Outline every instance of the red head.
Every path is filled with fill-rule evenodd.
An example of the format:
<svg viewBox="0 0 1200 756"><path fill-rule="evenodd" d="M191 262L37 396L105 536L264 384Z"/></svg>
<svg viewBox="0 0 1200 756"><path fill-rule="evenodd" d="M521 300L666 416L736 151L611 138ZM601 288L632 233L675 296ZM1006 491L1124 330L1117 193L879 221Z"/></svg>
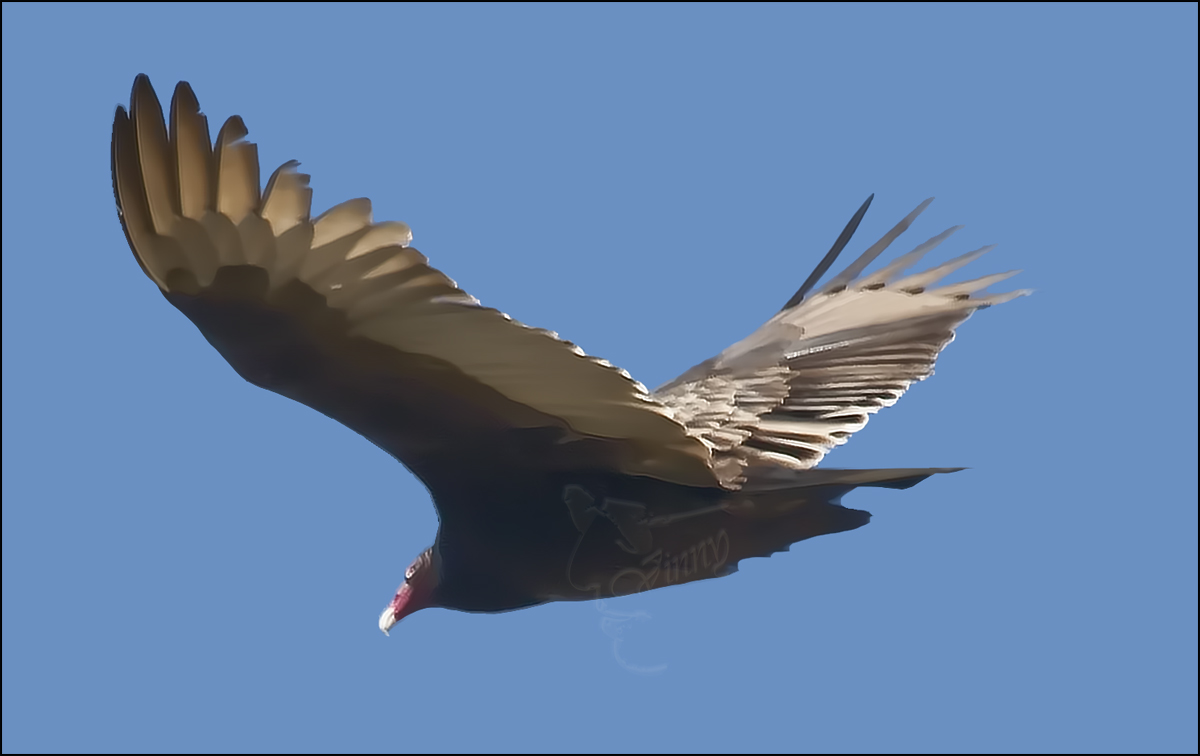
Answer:
<svg viewBox="0 0 1200 756"><path fill-rule="evenodd" d="M421 609L433 606L432 596L438 583L438 576L431 547L418 556L406 571L405 582L400 586L391 602L381 615L379 621L379 628L387 635L391 627L408 615Z"/></svg>

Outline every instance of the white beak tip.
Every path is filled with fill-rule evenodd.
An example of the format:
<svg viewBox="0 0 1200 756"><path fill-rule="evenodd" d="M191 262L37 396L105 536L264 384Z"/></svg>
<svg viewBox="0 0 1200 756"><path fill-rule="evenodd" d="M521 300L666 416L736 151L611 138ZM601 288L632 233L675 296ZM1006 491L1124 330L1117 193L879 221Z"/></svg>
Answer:
<svg viewBox="0 0 1200 756"><path fill-rule="evenodd" d="M395 622L394 614L389 604L389 607L384 610L379 619L379 629L386 635L390 635L389 630L394 626Z"/></svg>

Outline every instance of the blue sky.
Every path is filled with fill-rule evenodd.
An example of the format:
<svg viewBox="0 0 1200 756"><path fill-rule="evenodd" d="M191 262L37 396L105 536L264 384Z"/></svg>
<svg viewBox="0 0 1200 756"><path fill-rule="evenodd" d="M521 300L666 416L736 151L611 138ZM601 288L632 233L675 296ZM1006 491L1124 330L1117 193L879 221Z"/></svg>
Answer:
<svg viewBox="0 0 1200 756"><path fill-rule="evenodd" d="M317 6L56 6L3 5L3 745L4 751L475 750L522 751L1196 751L1197 745L1197 158L1196 5L435 7ZM165 102L176 80L190 80L213 125L242 114L268 171L294 157L312 174L317 211L351 197L371 197L377 218L409 222L418 248L471 293L527 323L553 329L655 386L746 335L793 293L868 193L877 198L849 251L859 252L928 195L939 198L895 248L897 254L951 225L966 224L934 260L996 242L998 248L959 277L1023 268L1013 283L1036 294L973 316L927 380L825 461L836 467L970 466L907 491L857 491L845 503L875 513L871 525L744 564L737 575L606 603L558 604L490 617L435 609L412 616L385 638L375 623L412 557L431 542L437 523L425 489L382 451L320 414L244 383L138 269L116 219L109 173L110 120L138 72L148 73Z"/></svg>

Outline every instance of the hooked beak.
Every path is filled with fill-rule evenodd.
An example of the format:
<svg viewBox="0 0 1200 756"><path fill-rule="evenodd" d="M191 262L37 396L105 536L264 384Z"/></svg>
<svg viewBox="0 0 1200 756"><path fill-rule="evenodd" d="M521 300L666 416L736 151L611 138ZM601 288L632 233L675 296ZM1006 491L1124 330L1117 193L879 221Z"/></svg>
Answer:
<svg viewBox="0 0 1200 756"><path fill-rule="evenodd" d="M393 599L381 614L379 620L379 627L387 636L392 627L406 616L421 607L417 605L413 605L414 589L411 582L404 582L397 591Z"/></svg>

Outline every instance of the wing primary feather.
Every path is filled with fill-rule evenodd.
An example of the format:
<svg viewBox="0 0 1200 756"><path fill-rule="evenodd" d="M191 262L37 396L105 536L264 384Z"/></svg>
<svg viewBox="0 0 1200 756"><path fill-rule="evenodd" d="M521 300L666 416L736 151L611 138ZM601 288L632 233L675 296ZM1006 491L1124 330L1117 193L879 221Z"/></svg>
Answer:
<svg viewBox="0 0 1200 756"><path fill-rule="evenodd" d="M175 179L173 162L170 158L167 131L160 103L147 77L143 75L136 78L131 97L131 109L142 179L154 230L162 236L169 233L179 212L178 203L178 185Z"/></svg>
<svg viewBox="0 0 1200 756"><path fill-rule="evenodd" d="M187 266L179 245L174 239L160 233L156 226L157 221L166 222L168 231L175 221L169 197L177 188L169 174L171 168L168 155L166 129L162 127L157 151L158 161L143 162L138 131L146 131L148 138L148 149L155 150L156 139L152 129L147 130L147 124L138 125L141 115L163 124L161 109L147 107L158 102L147 77L143 74L134 79L129 112L119 106L114 119L112 153L114 193L124 231L137 260L145 273L163 290L167 290L166 275L170 270ZM148 194L146 168L155 173L156 185L168 193L168 198L158 197L153 209ZM155 212L164 213L156 219Z"/></svg>
<svg viewBox="0 0 1200 756"><path fill-rule="evenodd" d="M822 291L829 292L835 292L843 288L854 279L873 261L902 233L907 229L916 218L927 208L934 198L931 197L925 200L843 271L834 277L823 287Z"/></svg>
<svg viewBox="0 0 1200 756"><path fill-rule="evenodd" d="M956 284L938 288L935 292L944 296L965 298L969 295L1016 275L1021 272L1019 269L980 277Z"/></svg>
<svg viewBox="0 0 1200 756"><path fill-rule="evenodd" d="M895 282L893 286L898 290L918 293L953 272L977 259L993 249L997 245L988 245L964 254L950 260L932 269L908 276Z"/></svg>
<svg viewBox="0 0 1200 756"><path fill-rule="evenodd" d="M199 221L209 209L213 208L212 144L207 119L201 111L194 93L187 82L179 82L172 96L169 141L174 154L176 174L179 182L180 206L183 216Z"/></svg>
<svg viewBox="0 0 1200 756"><path fill-rule="evenodd" d="M312 191L309 187L309 175L298 172L299 161L291 160L282 165L271 175L263 195L261 216L269 222L275 235L279 237L296 226L308 222L311 208Z"/></svg>
<svg viewBox="0 0 1200 756"><path fill-rule="evenodd" d="M933 237L891 263L884 268L861 280L855 286L865 289L877 288L887 284L892 278L908 269L928 253L964 226L960 225L950 228L938 235Z"/></svg>
<svg viewBox="0 0 1200 756"><path fill-rule="evenodd" d="M149 240L154 232L138 167L136 141L132 120L124 107L118 106L114 119L111 160L114 195L125 235L139 265L145 273L161 287L166 287L160 272L145 259L146 254L136 251L143 247L149 249Z"/></svg>
<svg viewBox="0 0 1200 756"><path fill-rule="evenodd" d="M799 304L811 289L827 271L846 246L861 222L874 197L873 192L860 207L848 223L826 255L805 281L780 310L786 310Z"/></svg>
<svg viewBox="0 0 1200 756"><path fill-rule="evenodd" d="M245 140L248 132L240 116L231 116L218 132L215 163L217 171L216 210L226 216L236 225L247 215L259 210L259 166L256 145Z"/></svg>
<svg viewBox="0 0 1200 756"><path fill-rule="evenodd" d="M971 297L971 302L977 304L977 309L983 309L995 305L1004 303L1016 298L1031 295L1034 289L1021 289L1008 292L975 297Z"/></svg>

